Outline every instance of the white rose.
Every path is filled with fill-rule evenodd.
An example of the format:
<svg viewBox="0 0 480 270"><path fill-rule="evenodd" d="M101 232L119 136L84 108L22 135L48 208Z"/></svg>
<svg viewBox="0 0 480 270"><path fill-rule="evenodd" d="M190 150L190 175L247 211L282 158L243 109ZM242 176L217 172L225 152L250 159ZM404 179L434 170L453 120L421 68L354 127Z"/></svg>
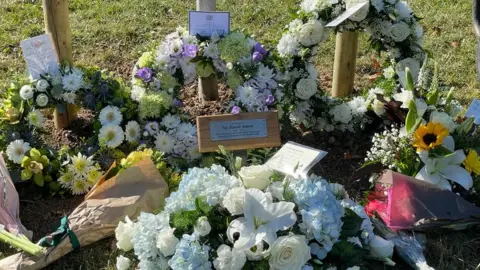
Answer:
<svg viewBox="0 0 480 270"><path fill-rule="evenodd" d="M130 268L131 264L131 260L121 255L117 257L116 269L119 270L128 270Z"/></svg>
<svg viewBox="0 0 480 270"><path fill-rule="evenodd" d="M132 89L131 90L131 99L138 102L144 97L146 93L146 89L142 87L137 85L133 85Z"/></svg>
<svg viewBox="0 0 480 270"><path fill-rule="evenodd" d="M388 258L392 257L393 253L394 244L390 241L388 241L379 236L375 236L375 238L371 241L369 245L370 247L370 255L376 258L380 258L380 259L384 258Z"/></svg>
<svg viewBox="0 0 480 270"><path fill-rule="evenodd" d="M47 95L43 94L41 94L37 96L36 100L36 104L41 107L45 107L48 103L49 100Z"/></svg>
<svg viewBox="0 0 480 270"><path fill-rule="evenodd" d="M300 270L305 265L307 261L311 259L310 248L306 243L306 237L303 235L290 235L288 236L279 237L273 244L271 250L271 255L269 259L269 263L270 267L276 270Z"/></svg>
<svg viewBox="0 0 480 270"><path fill-rule="evenodd" d="M318 90L317 88L317 84L316 80L303 78L297 84L295 91L295 95L299 98L304 100L308 100L311 97L316 94Z"/></svg>
<svg viewBox="0 0 480 270"><path fill-rule="evenodd" d="M42 79L41 79L37 81L36 86L36 90L40 92L45 92L50 85L49 84L46 80Z"/></svg>
<svg viewBox="0 0 480 270"><path fill-rule="evenodd" d="M125 223L121 222L119 222L119 224L115 230L115 234L117 242L117 248L118 248L126 252L127 252L133 249L133 245L132 241L133 235L135 231L135 224L130 220L128 216L126 216L125 219Z"/></svg>
<svg viewBox="0 0 480 270"><path fill-rule="evenodd" d="M256 165L257 166L242 167L238 173L240 177L243 182L245 187L250 188L255 188L261 190L265 190L270 184L270 178L273 173L274 172L264 166Z"/></svg>
<svg viewBox="0 0 480 270"><path fill-rule="evenodd" d="M20 92L20 97L25 100L29 100L29 99L33 98L34 92L34 90L32 86L28 85L25 85L21 87Z"/></svg>
<svg viewBox="0 0 480 270"><path fill-rule="evenodd" d="M299 40L301 44L308 47L311 46L319 44L324 38L324 27L321 22L317 20L311 19L313 20L309 20L306 24L302 25L298 34Z"/></svg>
<svg viewBox="0 0 480 270"><path fill-rule="evenodd" d="M239 250L235 249L232 249L228 246L223 244L217 249L217 253L218 257L212 262L216 270L241 270L245 264L247 260L246 256L244 251Z"/></svg>
<svg viewBox="0 0 480 270"><path fill-rule="evenodd" d="M209 222L208 223L208 218L205 216L199 218L198 219L194 227L194 230L197 235L201 236L205 236L209 234L211 230L211 226Z"/></svg>
<svg viewBox="0 0 480 270"><path fill-rule="evenodd" d="M395 24L390 28L390 35L392 39L396 42L401 42L403 41L410 35L411 31L409 25L404 22L400 22Z"/></svg>
<svg viewBox="0 0 480 270"><path fill-rule="evenodd" d="M239 215L243 214L244 210L245 192L245 188L243 187L237 187L228 191L222 203L223 207L224 207L233 215Z"/></svg>
<svg viewBox="0 0 480 270"><path fill-rule="evenodd" d="M430 122L437 123L441 124L451 132L456 128L456 125L453 120L452 117L447 114L448 113L435 111L430 115Z"/></svg>
<svg viewBox="0 0 480 270"><path fill-rule="evenodd" d="M364 2L368 3L367 4L354 14L348 18L350 19L350 20L359 22L364 20L367 16L369 11L370 5L370 1L368 0L347 0L345 1L346 5L346 8L347 10L353 6L358 3Z"/></svg>
<svg viewBox="0 0 480 270"><path fill-rule="evenodd" d="M175 237L174 233L175 229L169 228L165 228L160 231L160 232L157 237L156 247L160 250L165 257L171 256L175 253L176 247L179 242L179 239Z"/></svg>
<svg viewBox="0 0 480 270"><path fill-rule="evenodd" d="M331 109L330 108L329 114L333 117L334 121L339 122L346 124L348 124L352 119L352 112L350 107L346 103L342 103L342 104L336 106Z"/></svg>

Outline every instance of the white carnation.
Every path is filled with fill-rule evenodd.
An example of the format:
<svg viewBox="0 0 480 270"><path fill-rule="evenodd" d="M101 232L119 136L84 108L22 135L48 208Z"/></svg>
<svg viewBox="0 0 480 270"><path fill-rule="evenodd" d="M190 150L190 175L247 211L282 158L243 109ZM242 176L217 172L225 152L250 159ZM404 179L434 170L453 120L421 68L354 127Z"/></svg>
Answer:
<svg viewBox="0 0 480 270"><path fill-rule="evenodd" d="M298 37L301 44L308 47L310 46L319 44L324 38L324 27L320 21L312 19L302 26L298 34Z"/></svg>
<svg viewBox="0 0 480 270"><path fill-rule="evenodd" d="M411 33L411 31L409 25L402 21L395 24L391 26L389 33L390 33L390 37L396 42L401 42L405 40Z"/></svg>
<svg viewBox="0 0 480 270"><path fill-rule="evenodd" d="M20 97L24 100L28 100L32 98L33 98L34 92L34 90L32 86L30 85L25 85L21 87L20 92Z"/></svg>
<svg viewBox="0 0 480 270"><path fill-rule="evenodd" d="M362 97L355 97L355 98L347 103L350 107L351 110L354 115L359 115L364 114L367 110L367 105L365 99Z"/></svg>
<svg viewBox="0 0 480 270"><path fill-rule="evenodd" d="M209 234L211 230L211 226L209 222L208 223L208 218L205 216L199 218L198 219L195 225L194 226L194 232L198 235L203 237Z"/></svg>
<svg viewBox="0 0 480 270"><path fill-rule="evenodd" d="M138 102L144 97L146 93L146 89L142 87L137 85L133 85L131 91L131 99Z"/></svg>
<svg viewBox="0 0 480 270"><path fill-rule="evenodd" d="M174 255L176 248L177 244L180 242L179 239L175 237L174 233L175 229L169 228L163 228L160 232L157 238L156 246L160 251L166 257Z"/></svg>
<svg viewBox="0 0 480 270"><path fill-rule="evenodd" d="M413 14L413 12L406 2L404 1L399 1L395 6L398 16L398 20L400 20L412 18Z"/></svg>
<svg viewBox="0 0 480 270"><path fill-rule="evenodd" d="M330 109L329 114L333 117L334 121L339 122L346 124L348 124L352 119L352 111L348 105L344 103L339 105L338 105Z"/></svg>
<svg viewBox="0 0 480 270"><path fill-rule="evenodd" d="M295 91L295 95L299 98L305 100L307 100L317 93L318 89L317 88L317 84L316 80L303 78L297 83Z"/></svg>
<svg viewBox="0 0 480 270"><path fill-rule="evenodd" d="M121 255L117 257L116 269L119 270L126 270L130 269L131 264L131 260Z"/></svg>
<svg viewBox="0 0 480 270"><path fill-rule="evenodd" d="M243 214L244 208L245 192L245 188L243 187L237 187L228 191L226 195L223 200L222 205L233 215L239 215Z"/></svg>
<svg viewBox="0 0 480 270"><path fill-rule="evenodd" d="M217 249L217 253L218 257L212 262L216 270L241 270L245 264L247 260L246 255L244 251L235 249L235 248L231 249L228 245L223 244Z"/></svg>
<svg viewBox="0 0 480 270"><path fill-rule="evenodd" d="M297 40L290 34L286 34L284 35L283 35L279 42L277 46L277 49L280 55L284 56L291 55L296 55L298 48L299 44Z"/></svg>
<svg viewBox="0 0 480 270"><path fill-rule="evenodd" d="M128 216L125 217L125 222L120 221L116 229L115 230L115 235L117 242L116 244L117 248L127 252L133 249L133 245L132 240L135 230L135 223L134 223L130 220Z"/></svg>

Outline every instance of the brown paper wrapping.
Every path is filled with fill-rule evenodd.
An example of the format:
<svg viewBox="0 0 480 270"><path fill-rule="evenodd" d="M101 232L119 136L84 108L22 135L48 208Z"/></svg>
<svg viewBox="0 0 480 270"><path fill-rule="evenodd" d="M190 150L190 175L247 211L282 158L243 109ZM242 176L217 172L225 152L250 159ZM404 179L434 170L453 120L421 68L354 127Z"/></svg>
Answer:
<svg viewBox="0 0 480 270"><path fill-rule="evenodd" d="M93 243L107 237L112 236L119 222L124 220L127 215L131 218L136 218L142 212L154 212L163 208L165 199L168 194L168 186L150 159L144 159L116 176L94 187L94 191L88 194L86 200L75 209L68 217L70 228L77 236L82 247ZM23 253L15 254L0 261L0 270L31 270L42 269L73 250L68 236L56 247L49 248L46 254L41 257L35 258Z"/></svg>

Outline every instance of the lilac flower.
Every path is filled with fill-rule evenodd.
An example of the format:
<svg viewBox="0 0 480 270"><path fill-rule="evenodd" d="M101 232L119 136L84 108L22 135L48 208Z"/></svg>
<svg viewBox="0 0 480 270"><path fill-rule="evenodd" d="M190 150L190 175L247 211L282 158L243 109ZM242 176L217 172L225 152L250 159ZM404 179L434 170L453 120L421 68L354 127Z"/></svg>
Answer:
<svg viewBox="0 0 480 270"><path fill-rule="evenodd" d="M275 99L273 95L268 95L267 99L266 100L266 104L268 105L272 105L275 101Z"/></svg>
<svg viewBox="0 0 480 270"><path fill-rule="evenodd" d="M178 99L174 99L173 101L173 105L176 107L183 107L184 105L183 101L182 101Z"/></svg>
<svg viewBox="0 0 480 270"><path fill-rule="evenodd" d="M184 49L183 54L183 56L188 57L195 57L198 49L197 45L185 45L183 49Z"/></svg>
<svg viewBox="0 0 480 270"><path fill-rule="evenodd" d="M264 56L268 54L267 50L264 48L263 47L260 43L257 42L255 46L254 47L254 51L259 53L263 55Z"/></svg>
<svg viewBox="0 0 480 270"><path fill-rule="evenodd" d="M235 105L232 109L231 114L239 114L241 110L240 107L236 106Z"/></svg>
<svg viewBox="0 0 480 270"><path fill-rule="evenodd" d="M152 79L152 70L149 68L145 67L138 70L135 76L140 79L147 83L151 81Z"/></svg>
<svg viewBox="0 0 480 270"><path fill-rule="evenodd" d="M264 56L259 52L254 52L253 55L253 57L252 57L254 61L259 62L263 60Z"/></svg>

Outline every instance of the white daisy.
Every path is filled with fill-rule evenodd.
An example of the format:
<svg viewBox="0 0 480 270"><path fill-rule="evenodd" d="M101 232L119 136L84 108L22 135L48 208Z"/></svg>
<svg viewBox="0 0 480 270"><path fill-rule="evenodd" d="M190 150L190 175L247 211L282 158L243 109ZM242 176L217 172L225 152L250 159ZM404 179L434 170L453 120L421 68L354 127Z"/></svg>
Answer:
<svg viewBox="0 0 480 270"><path fill-rule="evenodd" d="M70 157L72 162L73 167L76 174L83 176L84 176L88 175L90 168L93 164L92 157L88 157L79 153L75 156Z"/></svg>
<svg viewBox="0 0 480 270"><path fill-rule="evenodd" d="M160 151L166 153L170 153L173 149L174 145L174 141L172 137L171 137L166 133L162 131L156 135L155 148Z"/></svg>
<svg viewBox="0 0 480 270"><path fill-rule="evenodd" d="M28 114L27 118L30 124L38 128L42 128L45 120L45 118L42 113L38 110L34 110Z"/></svg>
<svg viewBox="0 0 480 270"><path fill-rule="evenodd" d="M67 93L63 93L62 96L64 101L70 104L74 104L75 103L76 95L74 92L65 92Z"/></svg>
<svg viewBox="0 0 480 270"><path fill-rule="evenodd" d="M103 127L104 126L110 124L116 125L120 125L122 121L123 117L118 107L112 106L108 106L104 108L103 108L100 113L99 119Z"/></svg>
<svg viewBox="0 0 480 270"><path fill-rule="evenodd" d="M74 174L69 170L68 170L62 174L60 178L58 178L58 181L63 188L67 188L70 187L74 179Z"/></svg>
<svg viewBox="0 0 480 270"><path fill-rule="evenodd" d="M100 143L110 148L115 148L122 144L123 141L125 137L124 133L121 127L117 125L112 124L108 124L108 125L102 127L99 132L99 139Z"/></svg>
<svg viewBox="0 0 480 270"><path fill-rule="evenodd" d="M178 127L180 125L181 121L179 117L168 114L168 115L163 118L161 122L161 124L167 128L168 129L174 129Z"/></svg>
<svg viewBox="0 0 480 270"><path fill-rule="evenodd" d="M78 179L74 179L71 186L71 191L73 195L79 195L84 194L88 191L90 187L88 183L85 181Z"/></svg>
<svg viewBox="0 0 480 270"><path fill-rule="evenodd" d="M30 85L25 85L21 87L20 92L20 97L25 100L29 100L29 99L33 98L34 92L34 88Z"/></svg>
<svg viewBox="0 0 480 270"><path fill-rule="evenodd" d="M64 75L62 78L62 85L64 89L68 91L75 92L80 89L83 85L83 81L82 77L79 76L74 74L67 74L69 75Z"/></svg>
<svg viewBox="0 0 480 270"><path fill-rule="evenodd" d="M22 140L17 140L12 142L7 146L6 153L9 160L17 164L21 164L21 162L25 156L26 152L27 152L31 149L30 145Z"/></svg>
<svg viewBox="0 0 480 270"><path fill-rule="evenodd" d="M136 142L140 139L141 133L141 129L139 124L135 121L129 121L125 128L125 132L126 140L129 142Z"/></svg>
<svg viewBox="0 0 480 270"><path fill-rule="evenodd" d="M177 133L178 138L182 140L188 138L192 137L196 135L197 131L195 126L189 123L183 123L179 125Z"/></svg>

